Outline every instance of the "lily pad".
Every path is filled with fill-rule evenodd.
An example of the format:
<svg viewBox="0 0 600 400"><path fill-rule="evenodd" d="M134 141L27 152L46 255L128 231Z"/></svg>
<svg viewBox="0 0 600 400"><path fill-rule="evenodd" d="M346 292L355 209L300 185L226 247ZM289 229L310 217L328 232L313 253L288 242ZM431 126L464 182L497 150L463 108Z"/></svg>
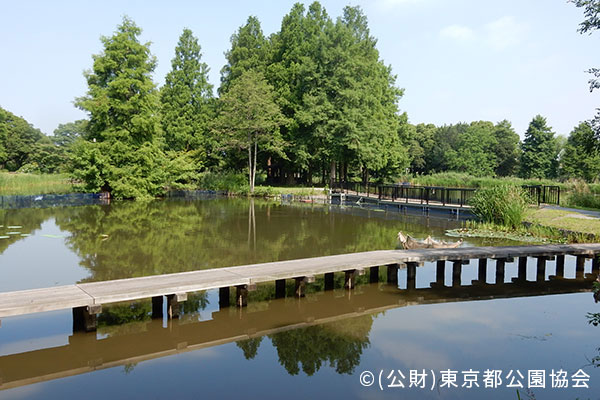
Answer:
<svg viewBox="0 0 600 400"><path fill-rule="evenodd" d="M7 229L17 229L22 228L22 226L18 226L14 225L12 226L7 226Z"/></svg>
<svg viewBox="0 0 600 400"><path fill-rule="evenodd" d="M6 232L7 235L17 235L21 233L20 231L13 231L9 232Z"/></svg>
<svg viewBox="0 0 600 400"><path fill-rule="evenodd" d="M23 233L19 236L26 237L27 237L31 236L31 234Z"/></svg>
<svg viewBox="0 0 600 400"><path fill-rule="evenodd" d="M0 236L0 239L6 239L10 238L10 236Z"/></svg>

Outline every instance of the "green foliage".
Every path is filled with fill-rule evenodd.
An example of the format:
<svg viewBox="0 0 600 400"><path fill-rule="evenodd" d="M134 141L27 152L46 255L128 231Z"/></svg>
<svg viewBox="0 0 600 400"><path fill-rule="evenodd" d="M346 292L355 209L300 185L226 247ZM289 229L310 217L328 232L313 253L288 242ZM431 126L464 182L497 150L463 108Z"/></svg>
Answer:
<svg viewBox="0 0 600 400"><path fill-rule="evenodd" d="M525 138L522 144L522 151L520 176L524 178L553 178L556 174L556 161L558 152L556 147L554 133L546 124L546 119L540 115L536 115L530 123L528 128L525 134Z"/></svg>
<svg viewBox="0 0 600 400"><path fill-rule="evenodd" d="M167 74L165 84L161 90L162 125L168 150L186 151L204 148L209 144L208 131L208 125L213 113L212 86L208 81L208 65L201 61L201 49L197 39L189 29L184 29L175 50L175 56L171 62L172 70Z"/></svg>
<svg viewBox="0 0 600 400"><path fill-rule="evenodd" d="M159 145L158 96L151 76L156 64L155 58L150 54L149 45L140 43L138 37L142 30L126 17L113 36L100 38L105 48L101 54L93 56L94 61L93 70L85 73L88 86L87 96L77 99L76 105L89 113L90 118L85 139L75 146L71 164L71 171L76 178L83 180L86 190L94 191L105 190L111 192L115 198L141 198L161 194L168 175L164 170L166 158Z"/></svg>
<svg viewBox="0 0 600 400"><path fill-rule="evenodd" d="M494 174L497 164L496 155L493 151L497 145L497 141L494 135L494 125L490 122L482 121L473 122L459 135L456 151L451 153L453 156L449 161L449 168L456 171L465 172L477 176L490 176Z"/></svg>
<svg viewBox="0 0 600 400"><path fill-rule="evenodd" d="M241 173L231 172L216 173L212 172L205 172L200 175L199 180L198 187L202 189L209 190L222 191L234 193L240 192L242 188L247 187L247 179L245 175Z"/></svg>
<svg viewBox="0 0 600 400"><path fill-rule="evenodd" d="M264 73L269 57L269 43L265 38L262 31L259 20L254 16L250 16L245 25L241 26L231 37L231 49L224 53L228 63L221 69L221 85L219 89L219 94L221 95L227 92L233 82L245 72L251 70L255 70Z"/></svg>
<svg viewBox="0 0 600 400"><path fill-rule="evenodd" d="M583 179L589 182L600 179L600 143L596 137L590 124L586 122L582 122L571 132L561 157L560 173L561 177L578 178Z"/></svg>
<svg viewBox="0 0 600 400"><path fill-rule="evenodd" d="M61 124L54 130L53 134L50 138L54 144L60 147L64 147L69 148L75 141L75 140L81 137L84 137L87 131L88 121L86 120L76 120L78 121L70 122L65 124Z"/></svg>
<svg viewBox="0 0 600 400"><path fill-rule="evenodd" d="M257 153L262 150L283 155L283 148L284 144L279 132L279 126L284 123L284 118L274 100L273 88L267 83L262 73L252 70L245 72L237 79L233 83L227 92L220 98L221 106L220 113L214 124L215 130L223 136L223 142L227 144L229 149L247 151L248 155L248 165L250 193L254 191L255 180L257 165Z"/></svg>
<svg viewBox="0 0 600 400"><path fill-rule="evenodd" d="M508 186L499 186L488 188L478 190L470 202L473 211L482 221L505 226L514 229L521 225L524 215L529 206L530 202L525 192L520 187Z"/></svg>
<svg viewBox="0 0 600 400"><path fill-rule="evenodd" d="M586 184L586 182L580 180L576 180L571 182L572 189L569 194L565 202L567 206L600 209L600 196L591 192L589 185Z"/></svg>
<svg viewBox="0 0 600 400"><path fill-rule="evenodd" d="M496 142L496 146L492 150L496 158L495 174L502 177L515 175L517 171L520 154L519 146L520 140L519 136L514 130L510 122L504 119L495 125L494 134Z"/></svg>
<svg viewBox="0 0 600 400"><path fill-rule="evenodd" d="M0 107L0 169L6 169L9 171L16 171L24 165L31 161L30 158L35 151L37 142L45 138L42 132L35 128L25 120Z"/></svg>

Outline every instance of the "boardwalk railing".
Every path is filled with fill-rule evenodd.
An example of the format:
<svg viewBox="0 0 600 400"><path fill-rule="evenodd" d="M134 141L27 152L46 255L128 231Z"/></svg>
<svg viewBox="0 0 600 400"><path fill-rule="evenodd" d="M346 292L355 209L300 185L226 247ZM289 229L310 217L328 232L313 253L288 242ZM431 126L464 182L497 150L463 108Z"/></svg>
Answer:
<svg viewBox="0 0 600 400"><path fill-rule="evenodd" d="M355 194L361 196L377 198L380 200L403 201L407 203L412 201L422 204L427 204L434 203L444 205L452 205L462 207L467 205L475 193L477 189L473 188L456 188L437 186L399 185L379 185L369 183L365 184L358 182L339 182L334 184L333 190L348 194ZM533 202L539 204L552 204L559 205L560 199L560 186L538 185L524 185L523 187L529 195Z"/></svg>

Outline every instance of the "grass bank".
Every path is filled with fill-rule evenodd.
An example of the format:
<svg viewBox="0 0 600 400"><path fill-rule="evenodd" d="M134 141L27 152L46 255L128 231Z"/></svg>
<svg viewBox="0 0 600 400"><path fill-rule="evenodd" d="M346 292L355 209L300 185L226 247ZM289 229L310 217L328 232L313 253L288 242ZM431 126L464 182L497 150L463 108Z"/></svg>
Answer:
<svg viewBox="0 0 600 400"><path fill-rule="evenodd" d="M573 232L578 232L586 234L594 235L600 238L600 218L576 212L543 208L532 209L526 214L525 221L529 222L533 224Z"/></svg>
<svg viewBox="0 0 600 400"><path fill-rule="evenodd" d="M49 194L60 194L73 193L75 189L67 174L39 174L17 173L0 172L0 195L26 195Z"/></svg>
<svg viewBox="0 0 600 400"><path fill-rule="evenodd" d="M462 228L447 231L448 236L463 237L477 237L505 239L535 244L554 243L587 243L600 241L600 218L595 217L576 212L544 208L530 207L522 218L524 223L516 227L508 227L504 225L486 222L467 221Z"/></svg>

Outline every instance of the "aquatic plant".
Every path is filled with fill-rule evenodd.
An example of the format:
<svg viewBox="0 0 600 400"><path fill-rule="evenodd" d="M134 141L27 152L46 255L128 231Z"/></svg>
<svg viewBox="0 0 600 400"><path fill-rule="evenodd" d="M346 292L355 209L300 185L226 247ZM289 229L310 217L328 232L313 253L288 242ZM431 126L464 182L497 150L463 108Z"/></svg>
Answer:
<svg viewBox="0 0 600 400"><path fill-rule="evenodd" d="M522 188L513 186L504 185L504 186L491 187L478 190L471 200L470 203L476 216L480 218L482 221L496 224L512 228L516 228L520 226L530 203L528 196Z"/></svg>

